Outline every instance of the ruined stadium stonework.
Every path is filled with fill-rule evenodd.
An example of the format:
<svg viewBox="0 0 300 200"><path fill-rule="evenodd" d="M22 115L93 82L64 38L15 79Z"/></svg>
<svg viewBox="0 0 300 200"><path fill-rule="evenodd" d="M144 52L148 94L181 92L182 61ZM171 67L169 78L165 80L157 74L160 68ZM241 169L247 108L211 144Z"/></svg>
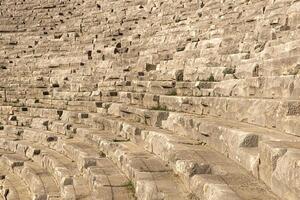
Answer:
<svg viewBox="0 0 300 200"><path fill-rule="evenodd" d="M45 0L0 0L0 200L300 200L300 0Z"/></svg>

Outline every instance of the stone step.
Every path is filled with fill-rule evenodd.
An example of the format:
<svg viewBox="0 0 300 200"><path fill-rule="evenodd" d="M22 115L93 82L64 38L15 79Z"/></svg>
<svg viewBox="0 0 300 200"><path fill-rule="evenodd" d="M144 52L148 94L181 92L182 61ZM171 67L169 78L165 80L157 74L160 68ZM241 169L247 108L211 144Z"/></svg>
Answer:
<svg viewBox="0 0 300 200"><path fill-rule="evenodd" d="M246 97L250 97L273 98L287 98L297 100L299 97L299 84L300 78L296 76L292 75L288 75L284 76L278 76L260 77L256 77L241 79L235 79L223 81L218 83L214 86L213 95L216 96L225 96Z"/></svg>
<svg viewBox="0 0 300 200"><path fill-rule="evenodd" d="M70 160L66 157L60 154L55 151L51 150L46 146L41 145L37 144L32 144L32 141L24 140L16 140L13 138L6 138L2 136L1 139L1 147L17 153L26 157L32 160L53 175L60 188L63 198L73 199L86 197L88 200L88 191L83 190L83 187L79 187L78 184L82 182L85 184L81 177L80 173L76 171L76 165Z"/></svg>
<svg viewBox="0 0 300 200"><path fill-rule="evenodd" d="M111 158L126 175L132 179L136 188L136 195L138 199L155 199L160 197L164 197L166 199L185 199L187 198L184 190L181 185L179 180L178 180L172 175L171 170L168 166L159 159L148 153L142 148L133 143L129 142L124 142L113 137L109 133L104 135L104 139L99 139L102 135L97 134L99 140L93 142L99 143L99 148L105 153L107 157Z"/></svg>
<svg viewBox="0 0 300 200"><path fill-rule="evenodd" d="M259 126L276 129L287 134L295 135L299 135L296 129L299 125L299 116L298 112L300 112L298 108L299 100L277 99L249 98L219 97L191 97L177 96L155 95L140 93L127 93L121 96L119 102L124 103L142 106L154 110L165 110L183 112L194 114L207 115L215 117L220 117L224 119L233 120L241 122L245 122ZM269 113L279 113L275 115Z"/></svg>
<svg viewBox="0 0 300 200"><path fill-rule="evenodd" d="M58 181L64 189L64 194L71 198L69 194L76 194L76 198L85 199L133 199L133 195L131 190L129 190L129 180L122 175L116 167L107 158L102 158L102 154L100 153L101 158L94 152L98 150L92 149L79 141L74 142L70 140L66 141L59 137L57 144L50 144L51 151L48 146L40 146L38 145L41 150L41 155L33 159L39 161L57 177ZM92 191L91 196L87 195L87 191L86 185L89 185ZM39 141L39 138L30 138L27 134L26 138L35 141ZM24 144L24 141L18 141L18 145ZM107 185L110 180L115 184L112 185ZM73 193L69 190L72 188L76 189ZM83 180L81 176L82 171L85 179ZM110 171L103 168L109 166ZM30 142L25 143L27 146ZM47 131L43 134L47 135ZM34 133L34 130L30 131ZM69 162L73 160L75 162Z"/></svg>
<svg viewBox="0 0 300 200"><path fill-rule="evenodd" d="M30 191L27 184L15 174L11 172L1 163L0 166L0 170L1 176L0 185L1 189L0 190L0 195L3 200L22 200L22 199L26 200L30 200L31 196Z"/></svg>
<svg viewBox="0 0 300 200"><path fill-rule="evenodd" d="M181 199L185 197L182 191L177 193L172 190L175 188L180 188L179 179L176 184L172 182L174 178L170 173L170 169L167 170L163 163L159 160L152 158L151 154L147 153L142 149L135 149L138 152L132 153L134 147L126 147L122 153L124 156L128 154L128 160L125 164L122 160L119 160L118 156L115 151L116 149L110 149L110 151L105 154L115 162L121 168L124 173L132 179L134 184L137 188L136 189L136 194L139 199L153 199L148 189L152 191L154 189L160 191L160 193L168 198L172 199L176 198ZM89 167L93 167L97 165L99 159L103 159L103 154L99 153L93 148L88 145L81 142L75 138L67 141L60 139L65 136L61 135L63 136L58 136L57 144L55 149L61 149L60 151L72 159L76 160L77 166L79 170L83 170ZM37 140L41 140L35 134L31 133L29 134L27 129L24 130L24 135L30 135ZM51 133L47 136L39 136L42 138L47 138L52 137L51 132L44 131L43 134ZM150 162L149 165L153 164L153 169L147 169L147 164L142 164L145 162ZM142 176L141 179L135 179L136 175ZM162 181L156 184L155 186L155 182L159 180ZM152 176L157 177L158 180L152 178ZM143 161L138 161L141 159L146 159ZM136 145L132 143L133 146ZM117 153L119 151L117 148ZM110 153L111 155L106 154ZM137 155L141 154L141 156ZM154 166L157 164L158 166ZM158 167L158 169L154 168Z"/></svg>
<svg viewBox="0 0 300 200"><path fill-rule="evenodd" d="M163 128L185 137L190 137L204 142L226 156L234 160L249 171L255 176L263 180L274 191L278 192L277 184L270 182L272 176L274 181L280 179L281 184L294 180L293 176L282 176L286 179L284 180L277 177L284 172L273 173L275 168L281 169L285 167L283 163L271 162L272 159L284 159L285 151L300 152L295 145L299 142L299 138L283 134L280 132L243 123L238 123L231 121L218 118L213 118L181 113L162 111L152 111L134 106L127 106L115 104L112 114L119 116L124 120L128 119L155 127ZM270 152L278 152L280 148L281 154L275 154ZM282 148L277 146L282 143ZM297 173L293 169L291 173ZM287 159L292 159L289 155ZM158 117L160 116L168 116L166 117Z"/></svg>
<svg viewBox="0 0 300 200"><path fill-rule="evenodd" d="M25 181L29 188L33 199L39 199L56 198L60 197L59 189L53 177L46 171L34 164L28 159L22 156L17 154L13 154L9 153L10 154L2 154L1 161L11 172L16 174Z"/></svg>
<svg viewBox="0 0 300 200"><path fill-rule="evenodd" d="M244 164L242 160L237 159L233 154L232 159L236 159L239 162L243 164L241 165L248 167L249 172L250 171L252 170L256 172L256 167L254 167L252 162L256 163L258 155L258 152L257 147L255 151L253 151L254 149L248 145L248 150L243 147L239 147L239 146L240 145L236 146L242 150L236 151L236 150L234 145L232 146L231 140L234 141L236 137L237 131L234 131L234 130L230 133L233 134L233 135L229 137L229 149L232 149L232 152L236 153L237 152L239 156L239 158L243 158L245 162ZM134 117L130 117L133 119L135 118L138 119L143 117L140 117L146 114L148 121L154 121L153 125L157 126L162 126L158 124L163 124L161 119L159 120L157 120L157 116L159 116L159 114L158 115L152 114L156 112L158 113L164 113L167 111L154 111L154 110L146 112L148 110L146 109L141 109L133 107L129 110L129 111L125 109L125 112L127 112L127 115L126 115L128 118L130 112L134 114ZM135 142L138 141L142 140L141 139L140 135L136 135L140 137L130 137L130 134L129 134L127 135L126 131L123 133L122 133L124 137L128 137L128 139L130 139ZM261 128L263 130L260 132L258 132L259 134L264 133L261 135L265 137L262 137L263 138L268 139L268 137L274 138L273 132L271 130L270 134L268 134L265 136L263 135L266 134L262 131L266 131ZM256 141L257 135L250 136L244 137L246 135L242 134L241 133L241 138L243 138L243 140L248 141L249 138L254 138ZM93 122L89 122L87 121L91 119L91 116L93 116L93 114L92 112L89 116L89 118L86 118L82 119L85 124L93 124ZM78 120L80 119L78 113L80 113L81 112L72 111L71 114L72 115L76 118L77 115ZM189 119L192 117L193 120L193 116L192 116L185 114L182 117L182 119L186 118ZM224 122L222 126L228 126L229 128L233 128L230 125L232 122L229 121L228 125L224 124ZM218 147L217 150L220 146L220 143L224 142L225 141L220 141L220 142L216 142L216 143ZM118 108L119 109L111 109L117 113L121 110L117 110L120 109L116 106L114 106ZM216 124L222 124L222 121L216 121ZM223 153L226 152L224 153L228 154L228 151L227 151L223 149L223 152L221 151ZM210 118L206 118L205 117L204 122L208 122L206 121ZM170 117L170 122L171 122L175 119L171 118ZM281 138L279 136L279 138L275 136L275 137L277 140ZM203 126L204 130L208 129L204 127L206 127L207 126ZM222 148L221 149L225 147L227 148L228 147L224 146L221 145ZM174 116L181 113L173 113L175 114ZM253 174L257 176L257 173L255 173ZM138 129L134 129L137 130L142 129L140 128ZM184 130L182 128L178 130ZM215 130L215 128L212 128L212 130ZM219 130L221 131L225 130L223 129ZM256 129L250 129L252 131ZM246 130L245 128L246 132L247 134L247 129ZM198 120L199 122L199 119L195 118ZM127 127L131 127L129 126L127 125ZM262 173L266 173L268 172L264 172ZM194 131L189 131L191 132L193 132ZM283 138L280 139L284 139L284 136ZM155 121L159 121L157 122L155 122ZM172 128L174 128L173 125ZM187 130L188 133L189 130ZM139 133L139 132L140 131L136 132ZM228 133L226 132L225 132L226 134ZM239 131L238 134L240 134ZM134 133L133 136L135 136ZM266 162L268 162L267 159ZM172 113L174 112L169 112ZM204 138L206 137L205 135ZM154 119L153 117L154 115Z"/></svg>
<svg viewBox="0 0 300 200"><path fill-rule="evenodd" d="M227 159L220 154L210 149L205 148L198 144L205 144L194 140L190 140L185 137L181 137L165 131L161 130L153 130L145 128L141 129L133 123L122 121L118 118L113 119L106 116L100 119L100 116L97 116L97 123L99 123L101 119L106 126L107 125L106 129L111 130L116 134L125 137L129 138L133 141L142 141L138 144L144 146L144 148L158 156L162 159L169 163L173 167L176 173L177 160L188 161L186 163L202 166L208 165L212 171L217 173L213 175L219 175L219 170L225 173L229 176L243 176L240 174L247 174L247 172L241 168L239 173L236 169L236 174L230 174L233 168L239 168L237 164L228 164L233 162L229 159ZM258 181L253 177L248 174L248 178L257 183L254 184L260 185L261 189L267 193L263 195L270 195L270 198L275 198L265 185ZM138 139L132 140L131 138L135 136L136 130L141 133L143 140ZM207 161L210 163L203 163L203 157L208 157L205 159L215 159ZM253 189L248 190L248 195L253 195ZM222 162L215 161L216 157ZM187 179L191 176L184 174ZM237 188L238 194L246 192L240 192ZM77 129L79 132L85 129ZM189 185L189 180L188 179L187 185ZM197 161L197 157L199 157L198 163ZM135 137L140 137L140 134ZM191 152L196 152L195 155ZM196 156L201 152L200 155ZM191 157L187 156L190 154ZM88 134L88 131L85 133ZM195 163L189 161L195 161L193 162ZM242 178L246 179L245 177Z"/></svg>
<svg viewBox="0 0 300 200"><path fill-rule="evenodd" d="M115 138L111 140L115 142L118 141L119 142L122 141L122 140L119 140ZM78 130L82 130L82 128L77 128L76 130L78 131ZM126 135L124 135L124 133L120 133L121 135L126 136ZM116 124L115 125L113 125L111 127L114 127L115 126L118 127L118 126L116 126ZM124 125L124 127L128 127L128 125L127 126L125 126L125 124L123 124ZM124 138L123 140L128 141ZM216 167L218 169L218 167ZM74 115L77 116L77 115ZM131 139L130 137L129 138ZM99 117L99 116L98 117ZM84 128L83 128L84 129ZM123 130L124 131L124 130ZM77 133L78 134L78 133ZM184 142L183 142L184 143ZM220 168L220 167L219 167Z"/></svg>
<svg viewBox="0 0 300 200"><path fill-rule="evenodd" d="M103 163L108 164L110 161L104 158L103 157L103 153L99 152L95 149L83 143L79 140L68 139L62 135L57 135L57 142L50 142L50 148L66 156L70 159L75 161L74 164L79 171L83 172L84 175L89 181L90 186L93 191L93 198L99 199L97 198L111 199L109 198L132 199L133 197L132 191L128 190L127 183L129 182L117 169L111 162L110 169L114 169L115 170L106 172L103 168ZM42 142L43 144L47 144L47 140L42 140L39 138L49 138L54 136L55 132L46 131L42 132L40 137L36 137L38 130L30 129L31 130L25 129L23 137L30 140ZM120 180L126 180L121 182L117 186L113 185L107 185L103 183L103 186L101 183L105 177L113 180L115 176L120 177L118 178L124 177ZM99 178L99 182L95 180ZM99 171L99 174L95 173ZM74 179L77 177L75 175ZM30 134L27 133L30 132ZM80 192L80 190L77 191Z"/></svg>

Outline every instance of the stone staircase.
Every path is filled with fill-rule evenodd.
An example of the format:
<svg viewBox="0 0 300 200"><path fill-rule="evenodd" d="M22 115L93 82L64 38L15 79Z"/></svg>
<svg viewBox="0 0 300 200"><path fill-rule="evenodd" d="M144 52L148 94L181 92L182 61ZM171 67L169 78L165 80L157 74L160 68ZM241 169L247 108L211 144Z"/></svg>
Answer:
<svg viewBox="0 0 300 200"><path fill-rule="evenodd" d="M81 0L29 0L23 1L1 0L0 8L0 200L56 200L60 199L71 200L227 200L300 200L300 100L300 44L300 5L298 0L273 1L215 0L166 1L158 0L121 1Z"/></svg>

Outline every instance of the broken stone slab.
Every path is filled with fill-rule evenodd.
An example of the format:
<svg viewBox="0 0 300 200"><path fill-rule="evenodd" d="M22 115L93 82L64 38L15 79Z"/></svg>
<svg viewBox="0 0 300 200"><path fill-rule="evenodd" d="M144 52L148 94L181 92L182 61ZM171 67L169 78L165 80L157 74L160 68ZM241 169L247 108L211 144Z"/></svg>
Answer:
<svg viewBox="0 0 300 200"><path fill-rule="evenodd" d="M275 193L283 198L292 199L290 200L299 199L300 193L298 185L299 167L297 164L300 158L300 147L297 142L275 141L267 141L259 143L260 157L261 164L260 165L260 171L259 169L261 179L268 185L270 186Z"/></svg>
<svg viewBox="0 0 300 200"><path fill-rule="evenodd" d="M199 174L201 175L196 175L192 177L191 183L191 190L198 196L204 199L211 200L218 200L222 199L227 200L241 200L241 198L231 189L229 185L228 185L218 176L208 174L210 175L203 174L205 175Z"/></svg>

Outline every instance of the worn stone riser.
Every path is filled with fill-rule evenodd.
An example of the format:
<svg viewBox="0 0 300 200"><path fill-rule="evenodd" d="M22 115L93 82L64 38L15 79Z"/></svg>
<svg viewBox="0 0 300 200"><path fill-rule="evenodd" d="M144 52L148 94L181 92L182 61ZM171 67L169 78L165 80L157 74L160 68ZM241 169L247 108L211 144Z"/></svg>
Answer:
<svg viewBox="0 0 300 200"><path fill-rule="evenodd" d="M226 98L224 97L220 98L214 97L203 97L199 98L158 95L154 95L139 93L129 93L123 92L119 94L120 98L120 102L135 104L144 106L150 109L159 108L160 107L168 110L192 113L214 116L248 123L270 128L275 128L289 134L297 134L296 129L292 127L297 125L298 113L298 101L294 100L290 100L256 99L255 98L249 99ZM118 97L113 96L108 98L104 97L98 100L110 101L113 99L118 99ZM253 112L248 112L252 109L258 107L262 108L259 113ZM273 112L278 114L276 116L267 114L270 110L271 108ZM249 105L246 108L245 105Z"/></svg>
<svg viewBox="0 0 300 200"><path fill-rule="evenodd" d="M20 144L30 145L29 148L36 148L29 144L33 141L39 141L41 145L37 145L41 150L33 157L27 153L26 157L32 158L35 162L42 163L42 167L50 171L60 184L62 195L67 195L63 198L68 198L73 199L77 198L90 199L92 197L87 195L87 188L85 188L88 179L89 183L93 198L102 198L104 194L108 198L112 198L111 195L124 199L129 199L133 198L133 194L130 194L126 187L127 183L126 178L117 185L108 185L104 183L105 177L114 180L114 176L118 176L121 181L122 176L114 166L110 164L110 169L115 169L114 174L109 173L105 175L106 169L101 167L102 164L104 168L109 166L104 166L105 163L109 164L108 160L104 158L98 158L86 155L83 152L78 155L73 155L81 148L68 146L68 141L63 141L61 137L57 142L48 142L48 139L44 140L40 140L43 134L40 134L40 138L35 130L25 129L22 137L28 141L28 142L22 140L18 141L11 141L8 139L1 138L1 140L6 143L1 143L3 148L6 148L21 154L24 153L20 148ZM92 159L98 159L100 166L93 164ZM83 178L79 171L83 171L84 180ZM76 159L75 163L69 158ZM48 138L54 137L49 134ZM99 191L105 192L107 193L98 193ZM109 189L109 187L117 187L113 188ZM127 192L129 196L125 196ZM69 190L73 188L73 191ZM37 148L35 152L37 152Z"/></svg>
<svg viewBox="0 0 300 200"><path fill-rule="evenodd" d="M78 114L73 115L76 116L78 116Z"/></svg>
<svg viewBox="0 0 300 200"><path fill-rule="evenodd" d="M188 82L161 81L147 81L117 82L103 82L98 84L99 90L102 91L114 91L141 92L147 92L157 94L168 95L191 96L224 96L268 98L282 98L297 99L299 95L298 86L299 78L295 76L275 76L273 77L239 79L232 79L218 83L201 81L192 83ZM53 84L48 83L50 86L56 84L63 88L48 89L49 94L53 90L58 92L63 90L71 92L80 92L89 91L91 92L97 90L95 87L96 84L84 83L77 84L67 83L60 83L52 79ZM37 88L33 90L30 90L23 86L25 90L24 91L28 90L27 95L32 95L42 97L42 92L47 91L47 89ZM10 94L10 91L7 87L7 95L14 95L18 96L18 94L23 88L19 88L15 93ZM205 89L212 89L209 93L205 94ZM35 88L34 84L30 83L30 87ZM132 86L123 86L123 84L129 84ZM46 83L43 87L48 85ZM109 83L110 87L107 87ZM116 84L122 84L117 86Z"/></svg>
<svg viewBox="0 0 300 200"><path fill-rule="evenodd" d="M258 173L254 170L256 170L256 168L252 168L248 170L251 170L249 171L253 170L252 171L254 174L254 175ZM247 165L244 167L248 168L246 166L248 165L253 167L252 164L247 164L248 160L245 164L241 163L243 165ZM232 149L233 150L232 153L237 153L236 150ZM237 159L236 156L232 156L233 159ZM248 137L243 137L245 140L245 142L247 138L250 138ZM251 145L253 143L249 144L251 143L247 143L247 145ZM254 135L253 135L254 138L258 137ZM214 144L210 142L211 146L212 145ZM225 149L221 149L221 151L224 151L224 150ZM243 155L242 157L246 155L244 154L240 154ZM76 116L78 116L78 114L73 115ZM203 127L207 129L207 126ZM215 143L217 144L221 143L219 142ZM251 155L251 151L249 152L250 154L248 155ZM256 140L253 140L254 143ZM230 155L231 155L230 151L229 154ZM225 151L225 152L229 152L227 151ZM182 130L184 129L179 129ZM127 115L126 117L128 117ZM170 120L172 120L171 118ZM228 144L230 144L229 142ZM232 146L231 148L233 148Z"/></svg>
<svg viewBox="0 0 300 200"><path fill-rule="evenodd" d="M150 195L150 193L144 193L146 194L141 193L138 195L142 195L142 196L137 198L142 199L152 199L152 197L151 196L147 197L144 196L145 195ZM140 183L140 182L135 183L141 186L138 187L145 187L143 182ZM131 170L129 171L134 170L134 171L137 170L139 169L129 169L125 168L127 169L124 168L123 170ZM36 138L35 139L35 140L39 140L40 142L40 139ZM62 142L61 140L61 144L64 144L63 140ZM170 197L167 197L172 199L171 196L167 195ZM151 182L149 182L150 186L151 188ZM137 190L141 190L143 189L138 189L137 187ZM28 133L24 132L25 135ZM146 183L148 182L145 179ZM90 160L92 157L88 160L92 161ZM91 162L87 162L87 164L89 163ZM58 145L56 148L57 150ZM135 176L138 174L133 175ZM79 157L80 159L80 154ZM116 159L118 158L113 158ZM137 173L139 172L134 172ZM183 198L178 198L181 199ZM76 156L75 154L74 156ZM87 159L86 161L88 161ZM148 187L147 185L146 187ZM175 197L174 195L173 197ZM70 157L70 154L69 155ZM122 165L123 167L123 164Z"/></svg>
<svg viewBox="0 0 300 200"><path fill-rule="evenodd" d="M31 196L29 194L29 189L26 185L22 179L21 179L16 175L12 173L2 164L1 167L1 174L6 176L5 177L4 179L1 179L0 183L2 187L0 191L0 199L2 198L3 200L7 199L8 200L19 200L23 199L26 200L30 200L31 198Z"/></svg>
<svg viewBox="0 0 300 200"><path fill-rule="evenodd" d="M31 198L34 199L45 199L53 197L58 197L60 196L59 189L58 189L54 180L48 173L44 171L40 168L36 166L32 165L32 163L24 157L20 156L16 154L12 154L8 151L7 154L2 154L1 158L1 162L7 167L7 169L18 176L27 184L31 194Z"/></svg>
<svg viewBox="0 0 300 200"><path fill-rule="evenodd" d="M238 159L237 161L239 161L244 167L248 168L247 166L251 167L249 169L254 175L258 176L256 167L253 166L253 163L247 163L248 161L245 163L244 163L236 157L236 155L240 155L240 158L248 158L244 156L248 154L250 157L253 155L250 150L247 154L247 151L244 151L244 153L241 152L243 152L242 150L239 154L236 150L234 150L235 146L232 146L230 147L231 142L224 146L224 147L220 146L221 148L217 147L219 146L214 146L220 151L224 153L225 152L229 153L229 156L233 159ZM257 141L257 136L255 135L252 136L250 135L246 137L242 134L242 137L240 137L245 139L245 141L248 141L247 138L252 138L256 139L251 141L255 142ZM223 142L221 140L221 142L219 141L213 142L214 140L209 141L208 139L207 141L211 146L218 145ZM131 119L139 119L140 116L144 116L143 115L141 111L136 117ZM210 133L207 132L208 128L208 126L206 126L202 128L207 131L206 132L205 134L209 135ZM244 141L239 141L242 143L239 144L251 145L255 143L244 143L243 142ZM67 112L65 112L66 116L65 119L71 119ZM118 113L118 110L114 109L113 109L109 112L111 112L114 110L116 110L112 113ZM173 120L171 116L170 120L171 120L170 122L174 123L174 118ZM75 115L74 116L75 118L79 116L75 111ZM255 156L254 156L252 160L256 160L257 155ZM123 116L127 118L131 116L127 114L127 115ZM180 130L184 131L184 127L180 129L179 130ZM191 132L188 130L186 131L190 134ZM178 133L180 134L184 133L179 131ZM234 137L230 140L235 140L235 137ZM229 146L229 151L224 150L227 149ZM158 111L152 111L152 113L155 112L160 112ZM170 127L172 127L173 128L175 126L170 125ZM217 134L214 132L212 132L212 134ZM202 140L204 139L205 142L205 137L203 137ZM236 147L240 148L239 145ZM175 130L171 129L169 129L173 131ZM277 138L274 140L279 140ZM156 125L154 124L156 123L152 124L152 125ZM217 129L213 129L211 130L215 130ZM215 138L219 138L221 137L217 137ZM292 137L291 140L292 141L293 141ZM134 111L134 108L133 110L130 111ZM285 140L287 139L282 138ZM225 136L224 134L223 138ZM257 143L254 144L256 144L257 147ZM141 122L140 119L139 121ZM224 129L219 129L222 130ZM147 111L146 109L145 111ZM163 112L165 112L164 110ZM153 120L155 121L155 119ZM151 121L150 124L151 125ZM160 124L159 122L158 124ZM270 136L272 136L271 134ZM268 138L267 136L266 138ZM227 145L228 147L226 147ZM225 149L223 148L225 147ZM238 154L236 154L237 152ZM148 113L149 115L149 112ZM77 121L78 123L78 120ZM178 128L177 130L178 131ZM230 150L231 149L233 150Z"/></svg>
<svg viewBox="0 0 300 200"><path fill-rule="evenodd" d="M269 99L253 98L249 99L218 97L181 97L175 96L157 95L145 93L134 93L122 92L120 95L120 102L130 104L143 106L149 109L163 109L173 111L192 113L203 115L206 115L243 122L245 122L263 127L274 128L288 134L297 135L296 128L299 115L297 114L298 110L297 106L298 102L297 100L275 99ZM272 115L271 113L277 113L276 115ZM255 109L259 108L259 110Z"/></svg>

